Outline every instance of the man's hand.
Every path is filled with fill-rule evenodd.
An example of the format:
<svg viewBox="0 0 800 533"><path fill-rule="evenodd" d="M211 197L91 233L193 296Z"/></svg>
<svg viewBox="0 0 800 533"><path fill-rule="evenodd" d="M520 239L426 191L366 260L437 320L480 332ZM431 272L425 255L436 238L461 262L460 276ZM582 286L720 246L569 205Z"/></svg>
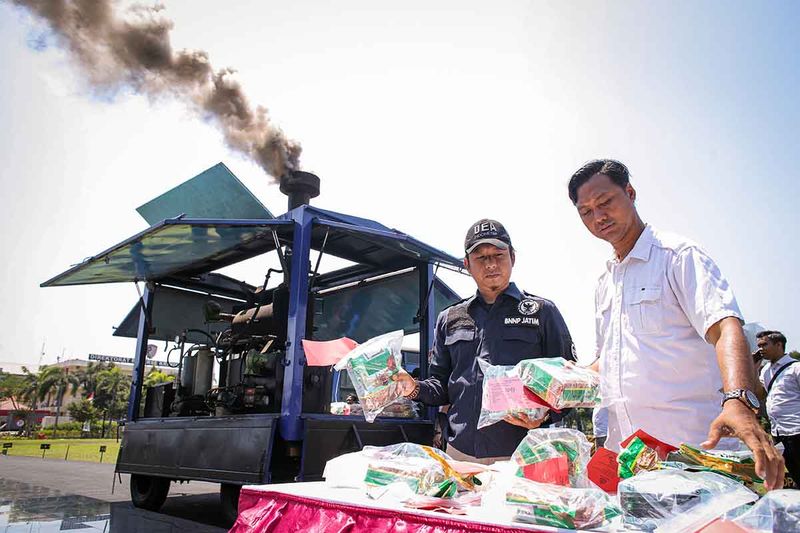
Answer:
<svg viewBox="0 0 800 533"><path fill-rule="evenodd" d="M754 456L757 475L763 479L767 490L779 489L783 487L784 475L784 460L772 443L770 438L760 426L756 417L751 410L738 400L733 399L725 402L722 413L711 423L707 440L700 445L704 448L709 449L714 448L723 436L732 436L740 438L752 451Z"/></svg>
<svg viewBox="0 0 800 533"><path fill-rule="evenodd" d="M544 422L548 415L547 413L539 419L533 418L524 413L517 413L515 414L510 414L505 416L503 420L510 424L522 427L528 429L534 429L539 427Z"/></svg>
<svg viewBox="0 0 800 533"><path fill-rule="evenodd" d="M392 376L392 380L396 382L400 391L401 395L408 396L412 394L416 386L416 380L409 374L405 370L401 368L398 373Z"/></svg>

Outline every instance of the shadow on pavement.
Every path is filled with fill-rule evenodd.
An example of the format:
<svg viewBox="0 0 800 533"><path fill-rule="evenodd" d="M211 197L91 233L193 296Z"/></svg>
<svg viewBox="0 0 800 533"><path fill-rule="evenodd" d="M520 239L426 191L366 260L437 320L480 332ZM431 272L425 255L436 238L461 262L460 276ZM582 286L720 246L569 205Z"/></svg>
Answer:
<svg viewBox="0 0 800 533"><path fill-rule="evenodd" d="M222 515L221 505L217 494L204 494L200 495L169 497L159 513L134 508L130 502L119 502L110 504L111 511L109 532L168 533L183 531L193 531L203 533L221 533L227 531Z"/></svg>

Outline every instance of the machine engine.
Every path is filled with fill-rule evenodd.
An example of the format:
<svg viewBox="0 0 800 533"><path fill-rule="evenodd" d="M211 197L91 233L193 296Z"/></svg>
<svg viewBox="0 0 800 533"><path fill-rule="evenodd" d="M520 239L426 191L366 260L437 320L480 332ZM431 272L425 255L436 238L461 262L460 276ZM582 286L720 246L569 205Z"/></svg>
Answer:
<svg viewBox="0 0 800 533"><path fill-rule="evenodd" d="M282 393L288 308L288 289L284 283L269 291L259 290L247 295L250 305L234 313L224 313L220 304L213 300L206 301L204 311L206 322L221 322L231 324L215 338L208 337L209 343L192 345L187 350L185 340L179 339L176 349L181 350L179 379L172 390L148 389L145 416L221 416L244 413L279 412ZM330 407L330 369L306 367L304 385L304 407L312 412L322 412Z"/></svg>

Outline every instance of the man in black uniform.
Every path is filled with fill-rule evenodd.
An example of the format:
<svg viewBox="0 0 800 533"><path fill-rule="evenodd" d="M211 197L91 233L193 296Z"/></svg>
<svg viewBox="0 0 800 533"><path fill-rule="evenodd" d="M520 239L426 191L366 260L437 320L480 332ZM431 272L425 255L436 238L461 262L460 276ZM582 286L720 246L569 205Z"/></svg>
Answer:
<svg viewBox="0 0 800 533"><path fill-rule="evenodd" d="M437 319L434 344L430 360L430 378L419 382L403 372L397 376L406 397L434 406L449 404L447 440L447 453L455 459L476 461L488 463L509 457L529 429L545 425L546 418L532 419L524 415L508 417L503 421L478 430L477 424L481 403L483 377L478 364L479 358L495 365L514 365L524 359L544 357L562 357L574 359L571 336L559 311L551 301L521 291L509 280L516 256L509 234L498 221L483 218L470 227L466 236L464 265L477 284L476 294L442 311Z"/></svg>

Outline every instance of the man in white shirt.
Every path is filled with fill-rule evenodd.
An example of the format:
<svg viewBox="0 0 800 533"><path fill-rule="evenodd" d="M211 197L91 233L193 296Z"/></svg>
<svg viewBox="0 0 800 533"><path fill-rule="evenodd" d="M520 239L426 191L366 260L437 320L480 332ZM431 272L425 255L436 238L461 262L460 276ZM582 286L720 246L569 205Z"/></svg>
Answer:
<svg viewBox="0 0 800 533"><path fill-rule="evenodd" d="M783 457L795 488L800 488L800 363L786 354L786 337L779 331L763 331L757 334L757 343L759 352L767 363L760 371L760 397L766 397L767 412L770 422L772 436L775 441L783 443L784 447Z"/></svg>
<svg viewBox="0 0 800 533"><path fill-rule="evenodd" d="M609 417L606 447L618 452L620 442L639 428L667 443L689 443L713 449L723 436L737 436L753 451L757 471L769 489L783 487L784 461L753 414L759 403L754 393L753 365L742 327L742 317L733 293L712 259L696 244L680 236L663 233L643 223L635 207L636 192L630 184L628 168L614 160L594 160L577 171L569 182L569 195L585 226L593 235L610 243L615 251L599 279L596 294L596 361L592 366L601 373L601 389Z"/></svg>

